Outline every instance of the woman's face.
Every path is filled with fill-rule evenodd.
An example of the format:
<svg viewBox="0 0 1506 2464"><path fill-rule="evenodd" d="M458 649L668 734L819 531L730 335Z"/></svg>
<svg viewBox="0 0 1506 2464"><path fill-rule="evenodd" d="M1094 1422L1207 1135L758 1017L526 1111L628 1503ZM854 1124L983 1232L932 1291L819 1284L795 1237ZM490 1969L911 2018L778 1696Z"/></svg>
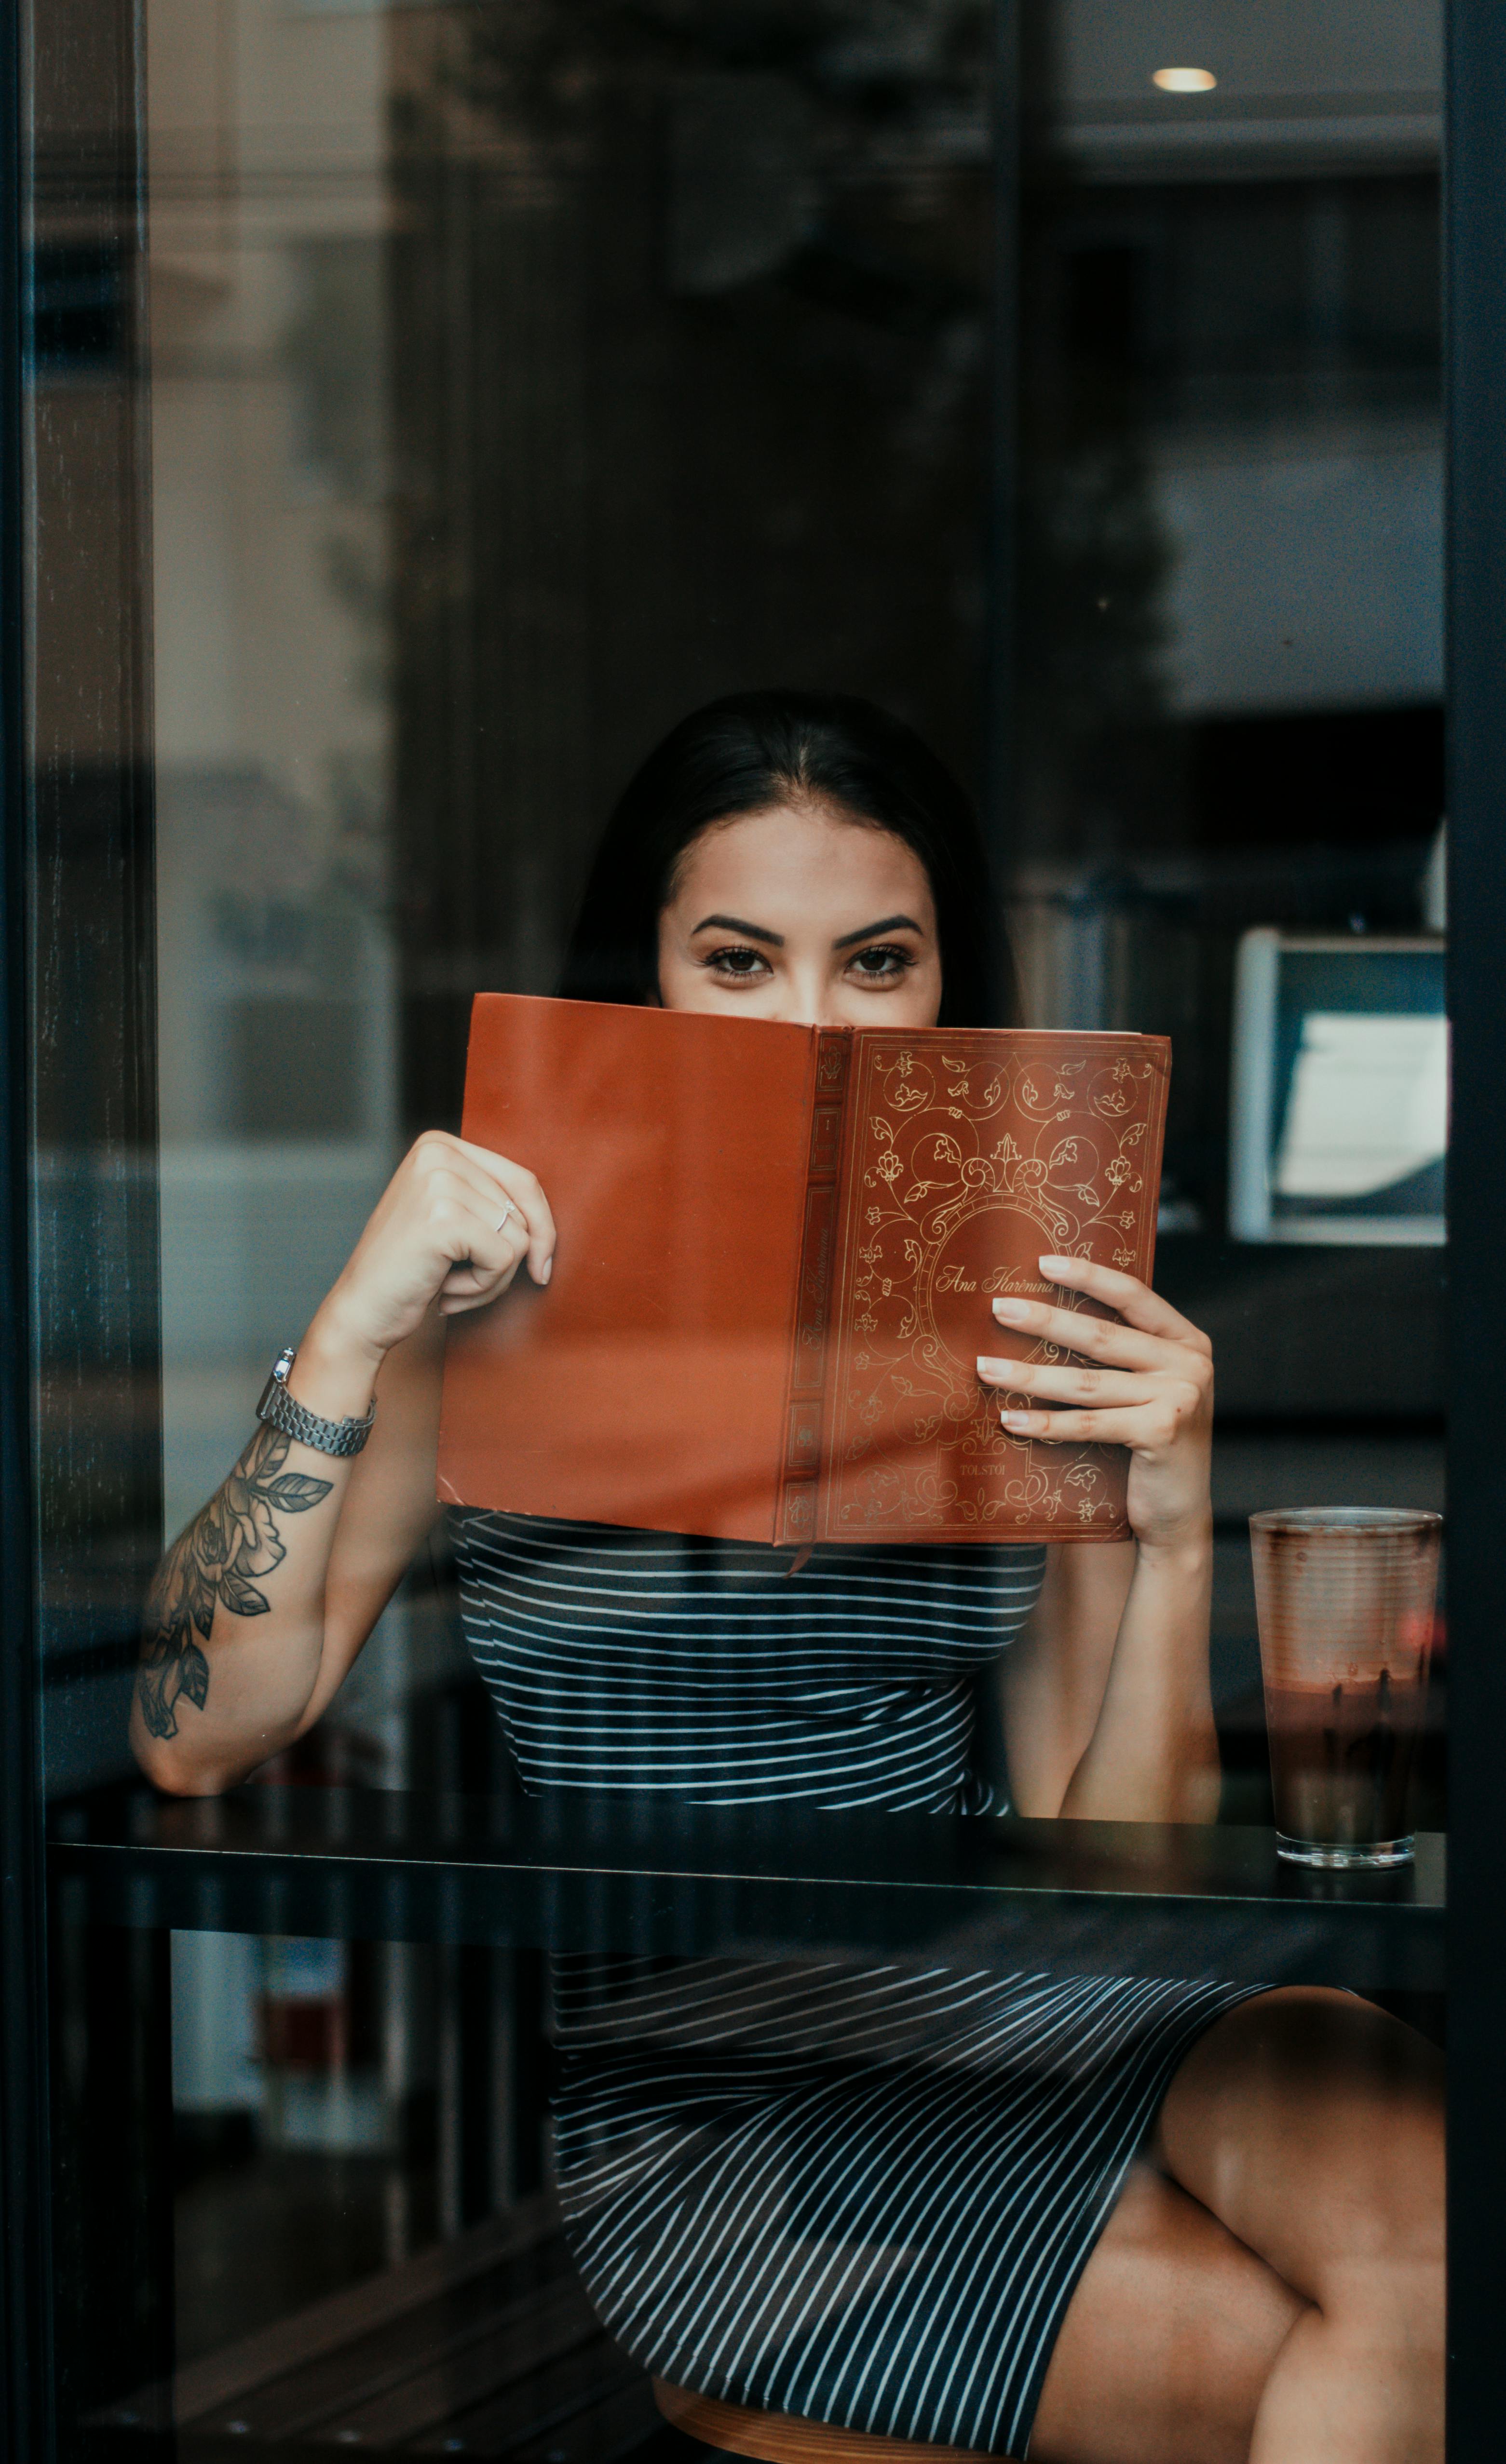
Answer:
<svg viewBox="0 0 1506 2464"><path fill-rule="evenodd" d="M691 844L659 927L659 989L666 1008L733 1014L801 1024L925 1026L936 1023L942 993L934 900L923 866L906 844L887 831L808 804L772 807L714 825Z"/></svg>

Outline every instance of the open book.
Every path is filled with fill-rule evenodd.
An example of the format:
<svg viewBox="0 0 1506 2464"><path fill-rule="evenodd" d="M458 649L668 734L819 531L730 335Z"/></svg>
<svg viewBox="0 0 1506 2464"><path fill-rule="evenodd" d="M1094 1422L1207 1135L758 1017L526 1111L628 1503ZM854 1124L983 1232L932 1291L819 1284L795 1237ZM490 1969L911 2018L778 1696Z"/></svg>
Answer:
<svg viewBox="0 0 1506 2464"><path fill-rule="evenodd" d="M978 1381L977 1356L1056 1356L1000 1327L989 1307L995 1294L1044 1294L1041 1254L1087 1256L1150 1279L1169 1062L1166 1040L1131 1034L999 1030L831 1030L644 1008L482 994L474 1008L462 1132L538 1174L559 1227L553 1278L543 1291L526 1283L450 1326L439 1458L439 1496L449 1503L768 1543L1122 1539L1127 1457L1121 1449L1011 1439L998 1420L1004 1394Z"/></svg>

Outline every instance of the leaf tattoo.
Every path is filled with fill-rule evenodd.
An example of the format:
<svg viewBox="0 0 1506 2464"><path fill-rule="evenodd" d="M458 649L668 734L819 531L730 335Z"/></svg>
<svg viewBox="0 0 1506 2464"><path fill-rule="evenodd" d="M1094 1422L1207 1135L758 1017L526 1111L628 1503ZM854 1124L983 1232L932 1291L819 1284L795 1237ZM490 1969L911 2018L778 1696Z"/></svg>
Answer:
<svg viewBox="0 0 1506 2464"><path fill-rule="evenodd" d="M270 1574L287 1554L278 1536L277 1512L302 1514L330 1494L333 1483L282 1470L291 1441L285 1433L265 1425L258 1429L224 1484L166 1552L148 1595L137 1693L144 1725L153 1736L167 1740L178 1733L175 1705L183 1697L202 1710L209 1689L210 1664L194 1635L209 1640L219 1602L236 1617L267 1615L271 1603L251 1578Z"/></svg>

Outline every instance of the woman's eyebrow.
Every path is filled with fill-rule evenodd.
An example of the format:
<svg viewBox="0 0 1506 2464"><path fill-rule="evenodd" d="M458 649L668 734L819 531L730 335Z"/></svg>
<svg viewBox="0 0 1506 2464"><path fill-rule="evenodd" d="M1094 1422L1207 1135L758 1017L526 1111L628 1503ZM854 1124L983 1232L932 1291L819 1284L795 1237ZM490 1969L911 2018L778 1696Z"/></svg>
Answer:
<svg viewBox="0 0 1506 2464"><path fill-rule="evenodd" d="M786 936L767 928L762 928L740 918L719 913L706 916L693 930L693 935L711 927L737 932L751 939L764 942L776 946L784 946Z"/></svg>
<svg viewBox="0 0 1506 2464"><path fill-rule="evenodd" d="M835 950L843 949L869 938L879 933L905 927L919 934L923 929L915 919L904 913L896 913L833 940L831 947Z"/></svg>

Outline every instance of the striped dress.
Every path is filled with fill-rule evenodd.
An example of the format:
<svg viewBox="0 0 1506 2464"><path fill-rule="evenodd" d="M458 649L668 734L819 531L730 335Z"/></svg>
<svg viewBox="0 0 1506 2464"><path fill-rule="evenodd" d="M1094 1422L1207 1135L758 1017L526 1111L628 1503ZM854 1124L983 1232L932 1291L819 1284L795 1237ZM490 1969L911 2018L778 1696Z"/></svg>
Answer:
<svg viewBox="0 0 1506 2464"><path fill-rule="evenodd" d="M555 2159L568 2233L585 2285L608 2327L647 2370L700 2393L882 2434L1024 2457L1044 2375L1072 2292L1178 2065L1203 2029L1251 1989L1216 1983L995 1973L913 1962L631 1958L604 1949L555 1962L561 2057ZM818 1547L797 1573L786 1551L466 1510L451 1514L468 1641L501 1715L526 1790L632 1789L710 1807L797 1799L819 1807L977 1812L1004 1810L972 1767L975 1685L1030 1615L1044 1571L1039 1548Z"/></svg>

